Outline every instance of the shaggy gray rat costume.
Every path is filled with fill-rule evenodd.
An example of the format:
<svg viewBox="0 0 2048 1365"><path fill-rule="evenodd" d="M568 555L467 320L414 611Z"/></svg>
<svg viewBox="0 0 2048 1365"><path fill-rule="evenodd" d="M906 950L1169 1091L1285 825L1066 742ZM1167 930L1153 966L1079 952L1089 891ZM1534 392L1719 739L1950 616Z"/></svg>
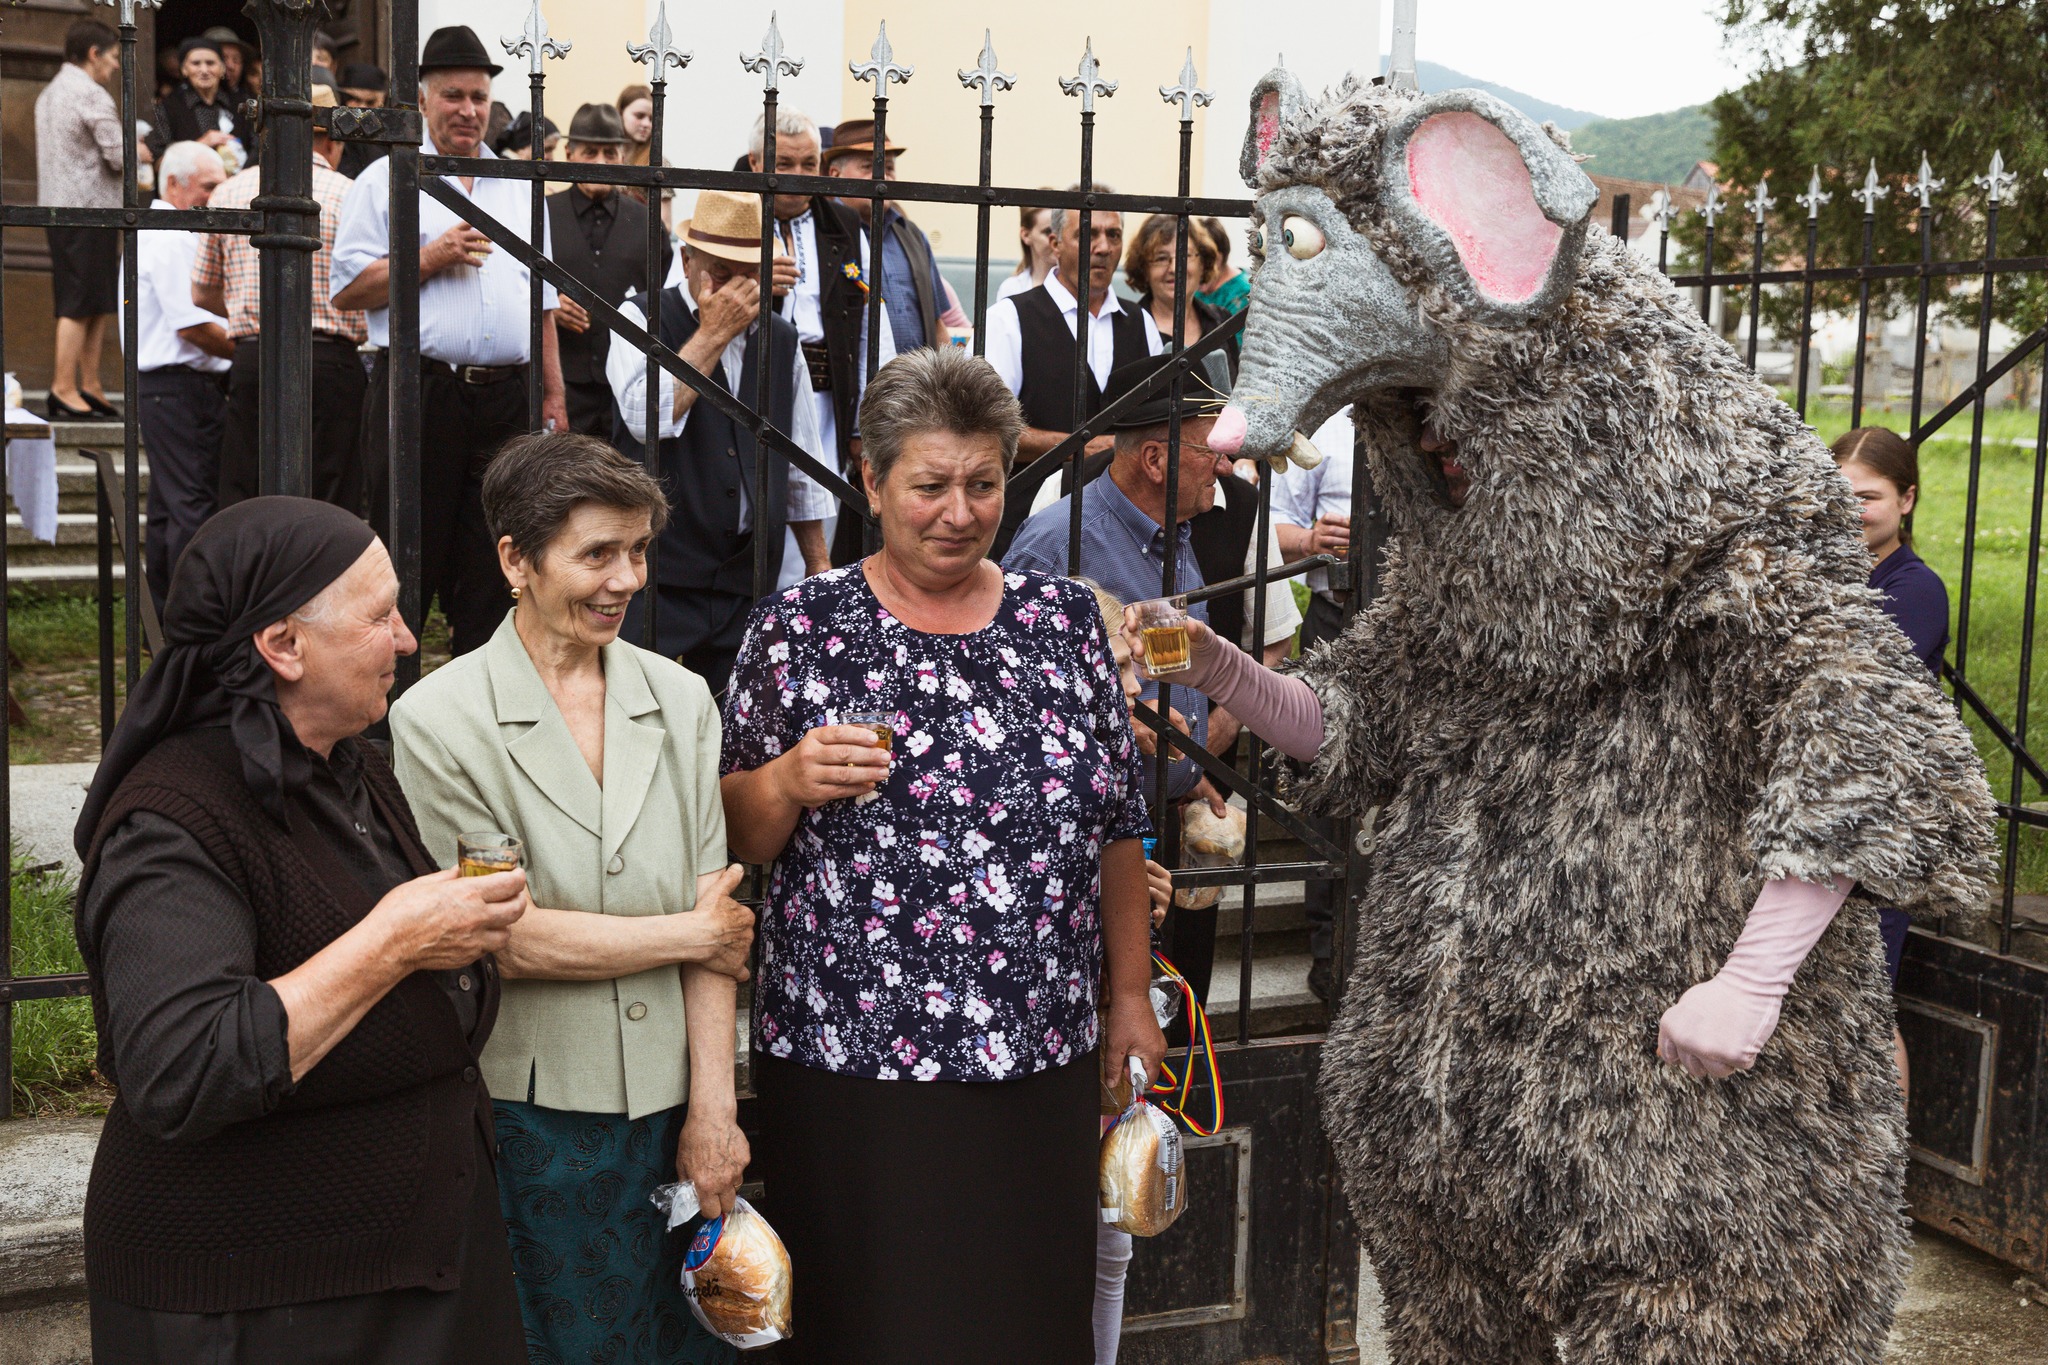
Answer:
<svg viewBox="0 0 2048 1365"><path fill-rule="evenodd" d="M1244 162L1262 247L1236 391L1245 455L1272 456L1349 401L1394 532L1380 598L1299 668L1323 704L1325 741L1297 794L1311 810L1359 815L1380 806L1377 856L1359 913L1357 961L1324 1054L1323 1115L1380 1282L1399 1365L1521 1365L1554 1361L1557 1337L1571 1365L1877 1365L1907 1268L1904 1122L1891 1054L1892 1018L1873 900L1925 917L1974 912L1991 872L1992 799L1968 732L1875 601L1853 501L1824 446L1656 273L1584 223L1595 193L1559 141L1501 102L1470 91L1422 97L1351 83L1313 104L1279 71L1256 90ZM1695 1078L1655 1057L1659 1015L1721 967L1766 879L1840 876L1858 888L1802 964L1755 1068L1722 1080ZM1456 445L1470 488L1418 446L1423 419Z"/></svg>

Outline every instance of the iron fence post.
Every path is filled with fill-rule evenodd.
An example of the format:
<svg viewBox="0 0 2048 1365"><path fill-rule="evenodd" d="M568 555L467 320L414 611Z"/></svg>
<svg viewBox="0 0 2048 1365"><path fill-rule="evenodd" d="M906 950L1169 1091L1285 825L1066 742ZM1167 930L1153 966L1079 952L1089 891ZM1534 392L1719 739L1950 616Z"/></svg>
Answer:
<svg viewBox="0 0 2048 1365"><path fill-rule="evenodd" d="M312 270L321 243L318 202L312 198L311 46L317 11L311 0L265 0L254 7L266 72L260 115L259 194L250 206L264 215L264 229L251 239L259 254L262 344L258 349L260 391L260 489L265 493L305 497L310 490Z"/></svg>
<svg viewBox="0 0 2048 1365"><path fill-rule="evenodd" d="M154 0L120 0L119 23L121 86L121 126L123 134L123 290L122 307L124 487L120 514L124 519L121 536L124 566L125 686L131 692L140 674L140 586L144 563L138 499L140 477L138 323L139 279L137 215L140 205L138 180L139 162L136 133L137 109L137 43L136 8L154 6Z"/></svg>
<svg viewBox="0 0 2048 1365"><path fill-rule="evenodd" d="M420 524L420 402L422 383L419 316L419 144L400 142L390 147L386 377L388 393L386 438L390 549L400 584L400 607L403 617L423 635L427 600L421 579ZM395 107L421 117L422 138L426 136L419 100L418 4L399 0L392 5L390 96ZM400 693L420 676L418 652L399 659L397 689Z"/></svg>
<svg viewBox="0 0 2048 1365"><path fill-rule="evenodd" d="M538 0L533 0L523 32L499 39L508 57L527 57L530 89L530 152L536 166L546 159L544 109L545 59L566 57L574 44L552 39ZM544 389L544 337L543 280L529 274L529 362L527 372L528 426L535 431L542 429ZM530 239L537 247L546 241L546 201L548 182L538 175L531 182Z"/></svg>
<svg viewBox="0 0 2048 1365"><path fill-rule="evenodd" d="M1933 218L1932 195L1945 187L1945 182L1933 177L1928 159L1923 149L1918 176L1910 185L1919 200L1918 234L1921 248L1918 278L1915 336L1915 359L1912 384L1911 409L1911 428L1917 432L1920 424L1924 389L1924 368L1931 285Z"/></svg>
<svg viewBox="0 0 2048 1365"><path fill-rule="evenodd" d="M990 249L992 182L992 154L994 93L1014 87L1015 75L1000 71L992 42L992 31L985 29L985 41L977 66L970 70L962 69L957 74L964 87L980 89L980 129L978 186L982 195L977 207L976 269L972 348L977 357L986 355L985 327Z"/></svg>
<svg viewBox="0 0 2048 1365"><path fill-rule="evenodd" d="M1966 676L1981 472L1983 434L1987 393L1988 350L1993 316L1997 272L1995 267L1997 235L2001 203L2016 186L2016 175L2005 170L2001 151L1995 150L1987 174L1973 180L1987 194L1985 242L1981 283L1969 465L1966 498L1966 524L1961 565L1961 590L1955 639L1955 672Z"/></svg>
<svg viewBox="0 0 2048 1365"><path fill-rule="evenodd" d="M1719 199L1718 185L1710 183L1706 199L1699 211L1706 221L1703 249L1703 275L1706 280L1702 283L1699 307L1702 320L1711 322L1713 286L1712 281L1717 219L1723 207Z"/></svg>
<svg viewBox="0 0 2048 1365"><path fill-rule="evenodd" d="M1746 360L1752 373L1756 372L1758 346L1763 265L1767 215L1777 202L1768 194L1768 175L1760 179L1746 207L1753 220L1752 259L1748 303L1750 325Z"/></svg>
<svg viewBox="0 0 2048 1365"><path fill-rule="evenodd" d="M777 584L770 581L770 558L779 559L784 546L771 542L764 519L769 496L771 466L778 458L759 437L761 425L767 422L773 388L772 318L777 314L773 290L773 265L776 240L775 198L779 180L777 164L779 81L782 74L797 75L802 71L802 60L787 58L774 14L760 50L752 59L741 55L741 67L763 76L763 131L761 153L759 300L756 327L756 380L754 400L754 459L752 584L756 601L774 591ZM815 402L807 391L794 393L792 402Z"/></svg>
<svg viewBox="0 0 2048 1365"><path fill-rule="evenodd" d="M1832 200L1832 193L1822 190L1816 164L1813 168L1807 193L1794 200L1807 209L1807 229L1805 253L1804 290L1798 337L1797 410L1804 420L1807 414L1814 286L1813 276L1818 240L1818 218L1820 206Z"/></svg>
<svg viewBox="0 0 2048 1365"><path fill-rule="evenodd" d="M872 382L880 367L880 332L884 301L885 275L885 196L888 88L890 83L906 83L914 73L914 65L895 63L884 20L880 25L867 63L848 63L855 80L873 83L870 215L868 227L869 250L866 382ZM881 547L879 522L869 521L863 527L863 552L873 554Z"/></svg>
<svg viewBox="0 0 2048 1365"><path fill-rule="evenodd" d="M1864 399L1870 300L1870 280L1867 273L1858 279L1858 326L1852 385L1851 428L1860 426ZM1879 183L1874 158L1870 162L1864 186L1852 196L1861 200L1864 208L1861 241L1861 264L1866 270L1872 264L1877 202L1889 196L1889 188Z"/></svg>
<svg viewBox="0 0 2048 1365"><path fill-rule="evenodd" d="M676 47L662 0L645 44L627 44L628 56L637 63L649 65L650 116L649 165L657 174L663 164L663 130L668 67L684 70L694 55ZM666 229L661 216L661 187L657 183L647 188L646 270L647 332L657 343L660 337L663 282L661 248ZM663 416L660 401L660 369L651 345L645 356L645 394L642 437L645 466L661 482L660 436ZM643 590L643 645L658 653L658 624L660 599L659 536L650 540L646 554L647 585ZM680 242L673 244L679 258L684 250ZM687 275L681 288L688 293Z"/></svg>

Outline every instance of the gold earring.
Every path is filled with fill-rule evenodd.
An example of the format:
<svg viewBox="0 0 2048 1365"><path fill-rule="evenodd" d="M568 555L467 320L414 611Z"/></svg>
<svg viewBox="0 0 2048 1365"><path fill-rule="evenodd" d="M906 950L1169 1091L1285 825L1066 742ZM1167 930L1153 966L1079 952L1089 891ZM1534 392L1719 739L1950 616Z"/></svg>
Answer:
<svg viewBox="0 0 2048 1365"><path fill-rule="evenodd" d="M519 600L521 596L521 588L517 586L513 586L510 591L512 597L515 602Z"/></svg>

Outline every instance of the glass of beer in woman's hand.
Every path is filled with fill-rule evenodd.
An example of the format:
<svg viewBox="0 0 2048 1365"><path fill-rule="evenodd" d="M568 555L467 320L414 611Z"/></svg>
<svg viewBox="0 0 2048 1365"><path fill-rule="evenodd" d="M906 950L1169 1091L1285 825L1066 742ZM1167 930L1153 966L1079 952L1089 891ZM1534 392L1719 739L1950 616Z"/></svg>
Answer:
<svg viewBox="0 0 2048 1365"><path fill-rule="evenodd" d="M895 731L895 715L890 713L867 711L845 713L839 723L868 728L876 735L876 746L885 751L891 750Z"/></svg>
<svg viewBox="0 0 2048 1365"><path fill-rule="evenodd" d="M523 865L523 842L517 838L498 832L487 831L460 835L458 841L458 864L461 877L486 876L513 870Z"/></svg>
<svg viewBox="0 0 2048 1365"><path fill-rule="evenodd" d="M1136 604L1147 672L1155 677L1178 673L1191 668L1192 660L1185 596L1147 600Z"/></svg>

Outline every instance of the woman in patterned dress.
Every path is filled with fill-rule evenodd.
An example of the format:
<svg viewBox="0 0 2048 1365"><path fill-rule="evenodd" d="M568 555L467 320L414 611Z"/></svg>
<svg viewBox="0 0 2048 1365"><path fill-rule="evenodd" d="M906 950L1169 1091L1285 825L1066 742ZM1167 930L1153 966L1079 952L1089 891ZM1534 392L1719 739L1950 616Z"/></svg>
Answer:
<svg viewBox="0 0 2048 1365"><path fill-rule="evenodd" d="M861 402L867 493L882 522L884 549L863 562L808 579L755 610L726 698L723 792L733 850L748 861L772 862L753 1015L754 1085L761 1102L757 1160L768 1214L789 1247L796 1275L791 1361L1063 1364L1092 1361L1097 1077L1137 1056L1151 1075L1165 1048L1149 1004L1149 909L1141 838L1149 832L1132 733L1103 621L1086 586L987 562L1022 421L1016 402L987 363L951 349L908 352L880 371ZM865 711L890 718L892 742L844 720Z"/></svg>

